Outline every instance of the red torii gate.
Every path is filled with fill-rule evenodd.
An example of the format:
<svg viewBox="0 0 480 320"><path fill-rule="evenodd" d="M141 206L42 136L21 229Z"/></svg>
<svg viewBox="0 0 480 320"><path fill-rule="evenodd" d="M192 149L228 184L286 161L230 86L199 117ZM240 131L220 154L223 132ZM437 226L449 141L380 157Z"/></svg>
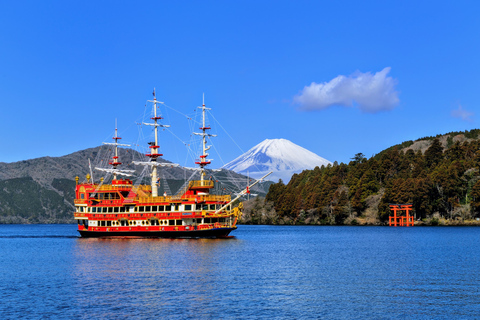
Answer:
<svg viewBox="0 0 480 320"><path fill-rule="evenodd" d="M411 214L410 216L410 212L412 209L412 204L389 204L390 208L393 212L393 217L389 215L389 226L414 226L414 218ZM399 215L403 211L407 212L406 213L406 216ZM401 211L400 212L397 216L397 211Z"/></svg>

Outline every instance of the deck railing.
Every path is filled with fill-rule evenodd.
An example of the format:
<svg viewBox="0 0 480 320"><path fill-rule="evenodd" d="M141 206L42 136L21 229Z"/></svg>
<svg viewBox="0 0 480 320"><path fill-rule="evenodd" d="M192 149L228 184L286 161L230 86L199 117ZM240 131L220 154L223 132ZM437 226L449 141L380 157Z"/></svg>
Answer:
<svg viewBox="0 0 480 320"><path fill-rule="evenodd" d="M210 180L202 180L204 181L198 180L194 180L196 181L191 181L189 184L189 188L197 188L201 187L212 188L214 187L214 181Z"/></svg>

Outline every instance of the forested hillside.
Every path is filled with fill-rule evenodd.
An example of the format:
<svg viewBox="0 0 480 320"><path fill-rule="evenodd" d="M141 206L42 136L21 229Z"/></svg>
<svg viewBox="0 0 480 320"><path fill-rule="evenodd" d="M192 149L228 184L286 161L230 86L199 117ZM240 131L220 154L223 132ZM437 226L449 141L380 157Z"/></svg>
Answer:
<svg viewBox="0 0 480 320"><path fill-rule="evenodd" d="M265 200L267 206L273 206L275 214L258 203L252 205L244 218L246 223L256 223L260 210L268 213L267 223L292 224L384 224L388 222L389 203L412 203L417 224L461 224L476 223L476 218L480 216L480 175L479 171L480 159L480 130L476 129L468 132L455 132L445 135L423 138L416 141L408 141L388 149L369 159L365 158L361 153L355 155L349 164L335 162L333 166L323 167L305 171L292 177L291 181L286 185L281 182L271 185Z"/></svg>

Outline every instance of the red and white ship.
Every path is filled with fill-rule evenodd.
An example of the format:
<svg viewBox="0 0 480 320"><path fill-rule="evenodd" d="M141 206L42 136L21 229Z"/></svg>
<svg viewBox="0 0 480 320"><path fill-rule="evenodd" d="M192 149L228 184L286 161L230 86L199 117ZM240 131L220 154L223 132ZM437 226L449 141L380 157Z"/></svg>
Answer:
<svg viewBox="0 0 480 320"><path fill-rule="evenodd" d="M151 185L135 185L131 179L125 178L134 175L134 170L122 170L117 167L121 165L118 156L118 146L129 146L118 142L117 128L115 130L114 143L107 143L114 146L115 153L110 164L111 168L95 168L98 170L110 173L114 176L109 185L102 178L100 183L95 183L89 173L84 183L78 183L80 178L76 177L75 208L74 216L78 223L78 230L82 237L146 237L187 238L206 237L213 238L226 237L237 228L236 224L241 215L242 206L233 207L232 203L243 195L249 193L248 187L232 199L230 195L217 195L209 193L214 187L214 180L205 179L205 167L212 162L208 158L208 148L206 138L216 136L208 133L210 127L205 125L205 112L210 109L202 105L202 125L200 133L193 133L202 137L202 153L196 163L200 172L200 180L189 181L187 185L177 194L171 196L158 194L158 168L164 166L171 166L175 164L161 162L157 160L163 155L159 153L158 128L167 126L160 123L163 118L157 114L157 104L162 103L156 99L154 90L153 107L152 123L143 124L153 126L155 141L150 144L150 153L145 155L151 159L146 162L132 162L136 165L149 166L151 170ZM250 187L262 180L263 178L254 183Z"/></svg>

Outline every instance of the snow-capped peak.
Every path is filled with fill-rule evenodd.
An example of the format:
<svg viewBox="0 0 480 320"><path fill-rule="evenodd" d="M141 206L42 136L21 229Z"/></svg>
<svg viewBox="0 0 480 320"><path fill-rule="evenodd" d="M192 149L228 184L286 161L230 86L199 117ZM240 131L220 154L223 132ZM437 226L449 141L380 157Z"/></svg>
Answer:
<svg viewBox="0 0 480 320"><path fill-rule="evenodd" d="M257 179L271 171L274 171L267 179L277 181L281 178L284 182L288 182L294 173L299 173L304 170L309 169L313 169L317 166L332 164L331 162L323 158L304 148L297 145L286 139L267 139L260 143L232 161L226 164L223 168L232 170L238 173L245 174Z"/></svg>

